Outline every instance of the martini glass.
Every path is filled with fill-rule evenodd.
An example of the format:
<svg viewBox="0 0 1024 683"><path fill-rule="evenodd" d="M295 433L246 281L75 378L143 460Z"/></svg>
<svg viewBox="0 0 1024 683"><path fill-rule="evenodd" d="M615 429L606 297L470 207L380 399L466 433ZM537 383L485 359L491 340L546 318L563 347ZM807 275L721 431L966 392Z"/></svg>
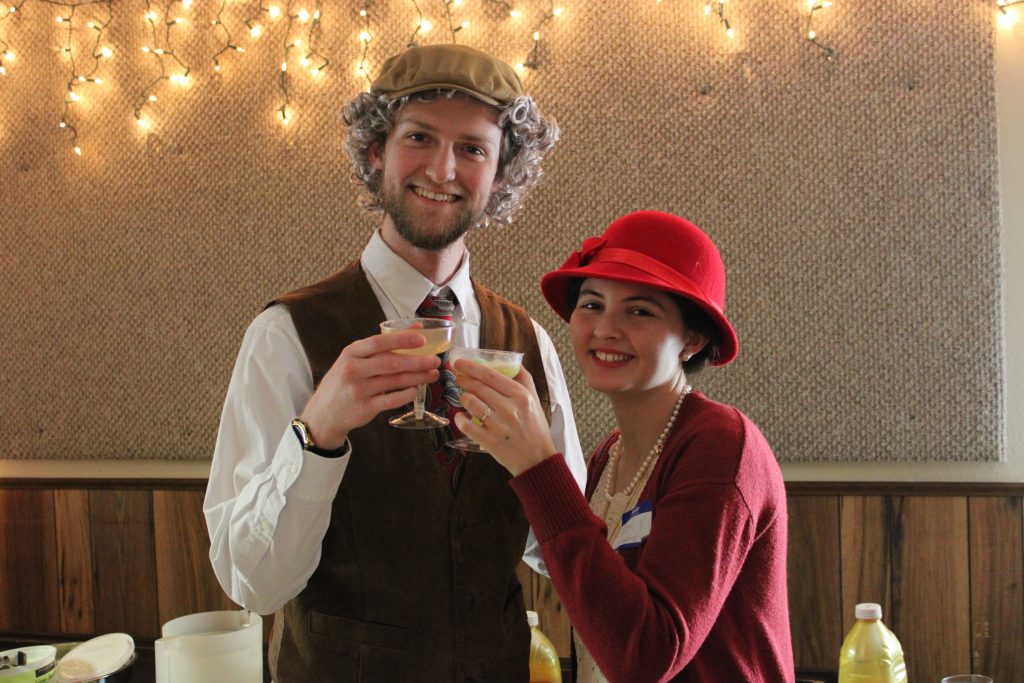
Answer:
<svg viewBox="0 0 1024 683"><path fill-rule="evenodd" d="M413 330L422 335L426 340L425 344L417 348L395 349L394 353L409 355L437 355L449 349L454 329L454 323L450 320L434 318L402 318L383 322L380 326L384 334ZM389 419L389 424L395 427L405 429L431 429L449 425L449 419L434 414L425 410L425 400L427 385L418 385L412 411Z"/></svg>
<svg viewBox="0 0 1024 683"><path fill-rule="evenodd" d="M453 347L449 353L449 361L458 381L459 374L455 367L455 361L460 359L467 360L489 367L507 377L511 378L518 374L524 353L500 350L460 347ZM477 443L466 436L447 442L446 445L466 452L485 453L486 451ZM474 416L474 420L478 425L481 421Z"/></svg>

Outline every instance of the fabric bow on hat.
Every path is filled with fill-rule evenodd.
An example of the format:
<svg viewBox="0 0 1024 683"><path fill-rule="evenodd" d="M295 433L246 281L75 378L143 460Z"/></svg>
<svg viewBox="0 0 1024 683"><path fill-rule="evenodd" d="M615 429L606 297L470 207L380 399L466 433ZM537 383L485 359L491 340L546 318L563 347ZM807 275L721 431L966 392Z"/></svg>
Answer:
<svg viewBox="0 0 1024 683"><path fill-rule="evenodd" d="M568 268L577 268L587 265L591 260L606 244L607 240L602 237L593 236L585 239L581 245L581 249L571 254L562 267L563 269Z"/></svg>

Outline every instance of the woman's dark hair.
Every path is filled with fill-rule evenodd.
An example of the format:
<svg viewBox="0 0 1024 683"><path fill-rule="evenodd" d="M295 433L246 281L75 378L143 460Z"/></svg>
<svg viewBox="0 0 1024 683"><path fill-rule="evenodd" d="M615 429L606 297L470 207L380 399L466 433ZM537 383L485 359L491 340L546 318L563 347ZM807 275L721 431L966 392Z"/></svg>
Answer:
<svg viewBox="0 0 1024 683"><path fill-rule="evenodd" d="M682 364L685 374L690 375L700 371L712 361L717 358L719 353L720 337L719 329L710 316L693 301L672 292L667 292L675 303L680 312L683 324L689 330L705 337L708 341L701 350ZM567 294L568 309L571 313L575 309L580 295L583 279L577 278L571 284Z"/></svg>

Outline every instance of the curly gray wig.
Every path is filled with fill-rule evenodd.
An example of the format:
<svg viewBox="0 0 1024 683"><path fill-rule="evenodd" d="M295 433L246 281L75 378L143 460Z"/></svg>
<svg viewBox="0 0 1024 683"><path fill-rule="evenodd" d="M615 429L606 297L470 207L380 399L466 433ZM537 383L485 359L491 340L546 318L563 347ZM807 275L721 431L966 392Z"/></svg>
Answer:
<svg viewBox="0 0 1024 683"><path fill-rule="evenodd" d="M497 181L485 210L484 226L490 221L503 225L509 223L530 188L537 184L543 176L541 161L546 152L554 146L561 133L554 119L544 118L531 96L520 96L503 106L496 107L499 113L499 125L503 132L497 174ZM349 128L345 148L352 160L353 180L364 185L369 196L361 199L361 206L373 211L383 211L380 201L381 172L370 163L369 153L375 143L382 149L395 121L397 111L414 97L417 101L429 101L440 95L445 97L464 96L452 89L416 93L392 99L386 95L362 92L342 110L342 121Z"/></svg>

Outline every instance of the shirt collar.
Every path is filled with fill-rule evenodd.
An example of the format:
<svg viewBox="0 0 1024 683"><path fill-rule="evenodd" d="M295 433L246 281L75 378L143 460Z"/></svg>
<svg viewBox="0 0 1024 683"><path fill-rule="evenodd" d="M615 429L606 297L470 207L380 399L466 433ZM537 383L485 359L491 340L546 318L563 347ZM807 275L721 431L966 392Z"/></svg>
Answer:
<svg viewBox="0 0 1024 683"><path fill-rule="evenodd" d="M447 282L439 285L433 283L397 254L385 242L377 229L363 251L361 263L377 283L383 293L402 317L412 317L428 294L435 294L444 286L450 287L457 299L463 315L468 322L479 323L474 306L465 306L463 302L474 302L475 297L470 276L470 254L466 249L459 268Z"/></svg>

